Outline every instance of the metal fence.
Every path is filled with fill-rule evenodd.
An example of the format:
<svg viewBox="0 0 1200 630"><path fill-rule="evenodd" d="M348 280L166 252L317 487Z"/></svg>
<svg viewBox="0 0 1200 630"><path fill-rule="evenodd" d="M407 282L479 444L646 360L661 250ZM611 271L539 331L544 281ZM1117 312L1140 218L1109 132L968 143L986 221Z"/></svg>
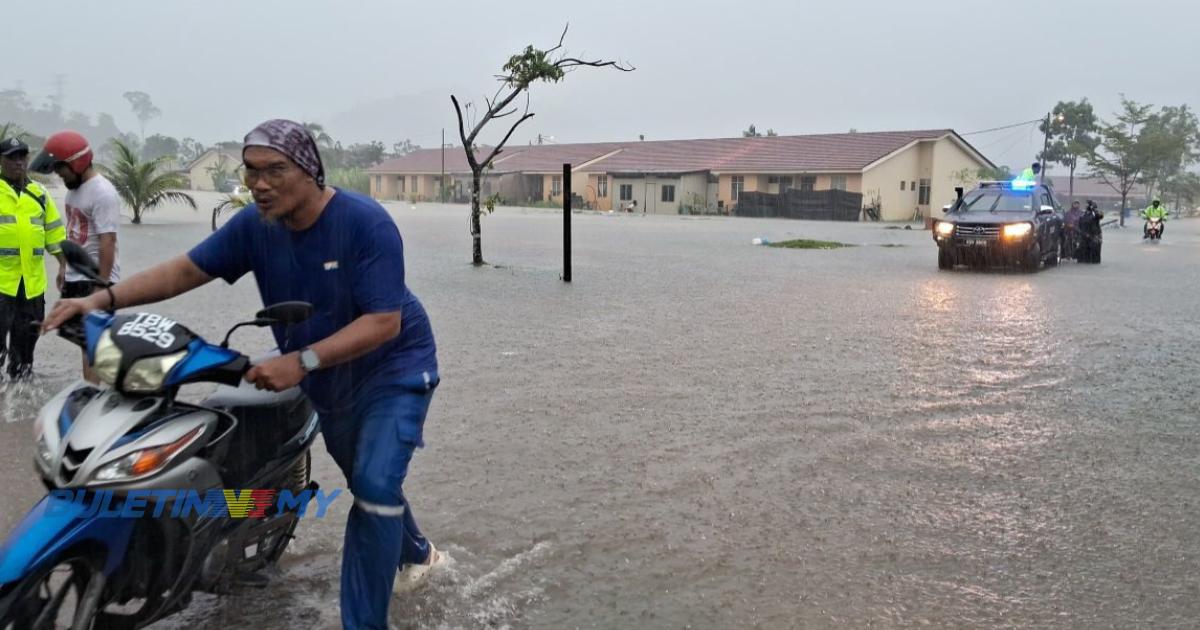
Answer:
<svg viewBox="0 0 1200 630"><path fill-rule="evenodd" d="M811 191L790 189L781 194L776 194L757 192L741 192L738 201L733 210L734 216L766 218L782 218L814 220L858 221L862 211L863 194L836 189Z"/></svg>

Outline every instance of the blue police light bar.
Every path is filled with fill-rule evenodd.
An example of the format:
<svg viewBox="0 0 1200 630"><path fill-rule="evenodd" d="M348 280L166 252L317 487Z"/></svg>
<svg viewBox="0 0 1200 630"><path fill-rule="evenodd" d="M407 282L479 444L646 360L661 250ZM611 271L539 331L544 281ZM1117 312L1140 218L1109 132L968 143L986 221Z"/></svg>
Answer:
<svg viewBox="0 0 1200 630"><path fill-rule="evenodd" d="M1018 178L1011 181L1011 188L1014 190L1030 190L1036 186L1036 182L1028 180L1023 180Z"/></svg>

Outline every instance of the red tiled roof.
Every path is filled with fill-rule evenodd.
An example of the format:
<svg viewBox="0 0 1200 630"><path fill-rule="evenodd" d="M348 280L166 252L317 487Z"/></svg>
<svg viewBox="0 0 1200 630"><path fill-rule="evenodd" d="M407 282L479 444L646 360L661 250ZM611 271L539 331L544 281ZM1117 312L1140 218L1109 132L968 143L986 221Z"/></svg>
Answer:
<svg viewBox="0 0 1200 630"><path fill-rule="evenodd" d="M748 172L859 171L875 161L917 140L934 139L953 132L949 130L859 133L647 142L628 144L622 152L584 169L588 171L629 172L693 172L697 171Z"/></svg>
<svg viewBox="0 0 1200 630"><path fill-rule="evenodd" d="M583 143L579 144L535 145L518 148L520 153L495 165L495 172L561 173L563 163L570 163L576 168L590 161L603 157L630 145L630 143Z"/></svg>
<svg viewBox="0 0 1200 630"><path fill-rule="evenodd" d="M545 145L507 147L496 162L494 172L505 172L556 173L565 161L578 167L590 161L595 163L578 169L587 172L635 173L736 172L759 172L860 171L872 163L915 141L936 139L955 132L949 129L851 133L792 136ZM370 172L393 173L435 173L441 171L441 150L421 150L409 155L387 161L371 168ZM462 149L446 149L446 171L456 173L470 172Z"/></svg>
<svg viewBox="0 0 1200 630"><path fill-rule="evenodd" d="M445 171L449 173L469 173L470 169L464 151L461 147L447 147L444 152L440 149L421 149L400 157L389 159L367 169L368 173L441 173L444 159ZM496 161L512 156L524 147L506 147ZM483 159L492 148L486 146L475 149L479 159Z"/></svg>

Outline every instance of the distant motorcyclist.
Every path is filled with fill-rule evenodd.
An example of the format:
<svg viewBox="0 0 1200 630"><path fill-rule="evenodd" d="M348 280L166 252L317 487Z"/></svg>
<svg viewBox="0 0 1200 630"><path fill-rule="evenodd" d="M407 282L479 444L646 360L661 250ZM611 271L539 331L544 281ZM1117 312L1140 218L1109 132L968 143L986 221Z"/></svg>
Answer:
<svg viewBox="0 0 1200 630"><path fill-rule="evenodd" d="M1159 219L1158 231L1160 239L1165 231L1165 225L1166 219L1169 213L1165 207L1161 204L1161 200L1157 197L1152 200L1152 204L1140 212L1140 216L1145 219L1144 232L1143 238L1149 238L1150 221L1153 219Z"/></svg>

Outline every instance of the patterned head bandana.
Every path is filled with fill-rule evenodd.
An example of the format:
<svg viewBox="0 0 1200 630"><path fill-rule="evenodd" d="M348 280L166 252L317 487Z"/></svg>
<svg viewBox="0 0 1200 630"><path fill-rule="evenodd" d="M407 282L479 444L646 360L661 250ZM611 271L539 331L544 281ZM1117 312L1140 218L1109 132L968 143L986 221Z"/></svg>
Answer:
<svg viewBox="0 0 1200 630"><path fill-rule="evenodd" d="M299 123L283 119L273 119L260 124L247 134L244 139L244 148L255 146L270 148L283 154L289 158L302 170L315 179L318 186L324 188L325 174L316 142L310 133Z"/></svg>

